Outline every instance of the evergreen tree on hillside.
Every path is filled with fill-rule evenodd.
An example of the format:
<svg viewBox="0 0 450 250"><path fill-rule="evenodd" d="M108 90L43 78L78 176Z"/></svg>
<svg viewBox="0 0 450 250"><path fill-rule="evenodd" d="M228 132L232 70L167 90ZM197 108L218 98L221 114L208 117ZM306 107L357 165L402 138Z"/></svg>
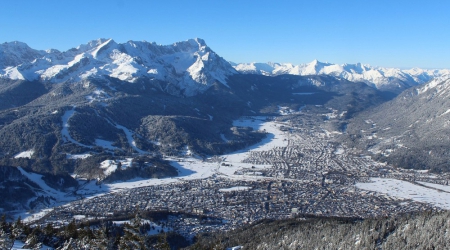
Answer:
<svg viewBox="0 0 450 250"><path fill-rule="evenodd" d="M12 224L11 235L14 239L21 237L24 230L24 225L22 221L21 222L21 217L19 216L16 221Z"/></svg>
<svg viewBox="0 0 450 250"><path fill-rule="evenodd" d="M158 241L152 248L158 250L169 250L171 249L169 244L167 240L167 235L164 233L159 236Z"/></svg>
<svg viewBox="0 0 450 250"><path fill-rule="evenodd" d="M136 215L134 219L132 219L130 224L126 223L124 226L124 234L121 238L119 244L119 248L120 250L125 249L133 249L137 250L138 249L142 249L142 250L146 249L146 235L145 235L141 232L142 220L139 215L139 213L136 213Z"/></svg>
<svg viewBox="0 0 450 250"><path fill-rule="evenodd" d="M12 249L12 248L14 244L14 238L12 238L10 234L5 232L3 229L0 229L0 249L5 250L7 250Z"/></svg>
<svg viewBox="0 0 450 250"><path fill-rule="evenodd" d="M76 223L74 219L65 227L65 228L63 233L66 238L67 239L71 238L76 239L78 238L78 232Z"/></svg>
<svg viewBox="0 0 450 250"><path fill-rule="evenodd" d="M24 248L29 249L33 249L33 250L37 249L41 249L42 245L43 245L41 241L40 243L39 237L34 233L31 233L27 238L25 242Z"/></svg>
<svg viewBox="0 0 450 250"><path fill-rule="evenodd" d="M108 232L108 228L104 225L101 226L101 227L94 231L94 235L95 239L92 243L94 248L96 249L105 250L112 249L114 245L113 239L112 237L108 237L109 233Z"/></svg>

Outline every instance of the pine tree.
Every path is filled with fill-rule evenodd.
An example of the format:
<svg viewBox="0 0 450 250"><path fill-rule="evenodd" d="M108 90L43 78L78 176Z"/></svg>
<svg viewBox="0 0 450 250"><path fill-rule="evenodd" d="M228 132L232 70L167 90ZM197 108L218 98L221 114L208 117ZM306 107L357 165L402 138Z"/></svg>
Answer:
<svg viewBox="0 0 450 250"><path fill-rule="evenodd" d="M6 231L7 229L8 223L6 222L6 218L5 214L3 214L0 219L0 230L2 230Z"/></svg>
<svg viewBox="0 0 450 250"><path fill-rule="evenodd" d="M105 250L113 248L114 242L112 241L112 237L110 240L108 237L108 228L104 225L102 225L102 226L93 232L95 240L93 240L93 248L96 249Z"/></svg>
<svg viewBox="0 0 450 250"><path fill-rule="evenodd" d="M39 240L38 236L34 233L31 233L27 238L25 242L24 248L29 249L41 249L42 245L42 244Z"/></svg>
<svg viewBox="0 0 450 250"><path fill-rule="evenodd" d="M124 234L121 238L119 244L119 249L146 249L146 245L145 244L146 240L146 236L141 232L142 220L139 215L137 212L135 217L131 222L131 224L126 223L125 225L124 223Z"/></svg>
<svg viewBox="0 0 450 250"><path fill-rule="evenodd" d="M12 238L10 234L6 233L3 229L0 229L0 249L5 250L7 250L12 249L12 248L14 244L14 238Z"/></svg>
<svg viewBox="0 0 450 250"><path fill-rule="evenodd" d="M78 238L78 233L76 224L75 220L72 220L65 228L64 232L63 233L66 238L74 238L74 239Z"/></svg>
<svg viewBox="0 0 450 250"><path fill-rule="evenodd" d="M76 239L71 238L65 242L62 247L57 248L57 250L80 250L85 249L87 248L82 248L79 243Z"/></svg>
<svg viewBox="0 0 450 250"><path fill-rule="evenodd" d="M152 247L157 250L169 250L171 249L169 244L167 240L167 234L164 233L159 236L157 244Z"/></svg>
<svg viewBox="0 0 450 250"><path fill-rule="evenodd" d="M52 224L48 223L45 227L43 231L45 235L49 236L53 236L55 232L55 230Z"/></svg>
<svg viewBox="0 0 450 250"><path fill-rule="evenodd" d="M14 223L13 223L11 231L11 236L14 240L19 238L22 235L23 231L23 227L24 225L21 220L21 219L20 215Z"/></svg>

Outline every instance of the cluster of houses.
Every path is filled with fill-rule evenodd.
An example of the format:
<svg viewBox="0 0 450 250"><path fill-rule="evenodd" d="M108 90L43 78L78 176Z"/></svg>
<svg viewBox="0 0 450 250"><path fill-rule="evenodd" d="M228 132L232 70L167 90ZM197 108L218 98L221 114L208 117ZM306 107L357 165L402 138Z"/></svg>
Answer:
<svg viewBox="0 0 450 250"><path fill-rule="evenodd" d="M332 142L333 133L326 131L312 121L305 121L300 125L291 121L279 127L288 134L288 146L274 148L268 151L252 152L244 162L254 164L268 164L271 168L259 169L251 168L239 170L235 175L253 175L253 178L231 178L214 175L205 179L185 180L174 183L136 188L77 201L65 206L57 207L43 219L42 224L73 220L74 215L84 215L86 220L90 218L112 218L118 214L132 213L137 210L144 211L166 211L181 214L199 215L199 217L174 216L167 219L167 226L186 236L192 236L200 232L219 230L229 230L264 219L282 219L305 215L315 215L341 217L376 217L416 211L435 209L429 204L399 199L375 192L361 190L355 187L355 182L369 182L371 177L385 177L413 181L425 180L440 184L448 184L449 176L437 176L422 172L394 169L374 161L368 157L357 154L350 149ZM232 165L224 162L220 166L227 167Z"/></svg>

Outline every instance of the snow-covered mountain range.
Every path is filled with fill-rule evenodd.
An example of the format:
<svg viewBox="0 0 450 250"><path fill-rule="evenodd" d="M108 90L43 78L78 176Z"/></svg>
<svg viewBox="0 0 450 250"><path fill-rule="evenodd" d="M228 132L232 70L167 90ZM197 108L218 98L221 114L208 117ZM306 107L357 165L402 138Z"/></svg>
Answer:
<svg viewBox="0 0 450 250"><path fill-rule="evenodd" d="M57 83L68 81L78 81L86 79L110 77L129 82L133 82L140 78L156 79L173 84L183 91L185 95L190 96L209 88L215 82L219 82L225 85L227 76L237 73L232 66L208 47L203 40L197 38L164 46L153 43L131 41L124 43L117 43L111 39L101 39L95 40L64 52L52 49L45 51L33 50L25 44L20 42L5 43L0 45L0 77L17 80L39 80Z"/></svg>
<svg viewBox="0 0 450 250"><path fill-rule="evenodd" d="M373 67L369 65L359 64L344 64L340 65L320 62L316 60L310 63L298 65L287 63L249 63L231 64L211 50L202 39L197 38L168 45L160 45L143 41L131 41L124 43L117 43L111 39L97 39L63 52L53 49L45 51L33 49L21 42L12 42L0 44L0 78L31 81L37 80L55 83L100 78L114 78L128 82L134 82L142 78L159 80L175 86L180 92L187 96L192 96L209 88L215 81L227 86L227 77L237 73L273 76L286 74L297 75L330 75L352 81L363 82L377 89L391 91L398 93L407 88L427 82L436 77L450 73L450 70L427 70L415 68L407 70L392 68Z"/></svg>
<svg viewBox="0 0 450 250"><path fill-rule="evenodd" d="M237 71L246 74L256 74L272 76L285 74L298 75L330 75L343 78L352 81L362 82L381 90L389 90L398 92L406 88L427 82L436 77L450 73L449 69L437 70L427 70L416 68L405 70L394 68L373 67L369 65L359 64L337 64L325 63L315 60L310 63L298 65L294 65L289 63L250 63L232 64Z"/></svg>

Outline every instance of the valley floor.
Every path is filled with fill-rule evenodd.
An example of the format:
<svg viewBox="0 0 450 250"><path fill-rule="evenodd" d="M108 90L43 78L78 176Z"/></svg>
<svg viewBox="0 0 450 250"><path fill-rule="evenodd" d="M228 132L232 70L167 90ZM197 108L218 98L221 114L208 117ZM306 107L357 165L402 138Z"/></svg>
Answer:
<svg viewBox="0 0 450 250"><path fill-rule="evenodd" d="M266 139L252 147L230 154L201 159L191 156L180 158L168 158L179 171L179 176L174 178L137 180L119 183L97 185L93 182L86 182L77 192L78 197L84 198L54 207L39 213L22 214L26 221L44 225L48 223L59 225L66 224L75 218L79 221L98 219L111 219L119 215L130 214L136 211L165 211L170 213L163 222L166 227L190 238L201 232L208 232L218 230L230 230L264 219L282 219L300 216L305 214L344 217L358 217L362 218L386 216L416 211L450 209L450 189L447 185L449 176L430 174L426 172L397 169L375 161L370 158L340 144L336 143L334 136L342 132L330 130L328 126L338 115L332 110L325 114L319 114L302 110L275 118L271 117L249 117L235 122L235 126L249 126L267 133ZM318 119L324 115L328 119Z"/></svg>

